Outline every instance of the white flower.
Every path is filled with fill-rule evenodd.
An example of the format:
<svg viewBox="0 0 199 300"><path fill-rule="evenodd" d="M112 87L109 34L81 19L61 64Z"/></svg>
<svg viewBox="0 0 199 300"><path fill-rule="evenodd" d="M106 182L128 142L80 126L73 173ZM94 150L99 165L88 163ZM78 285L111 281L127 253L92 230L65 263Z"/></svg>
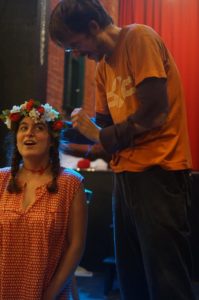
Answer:
<svg viewBox="0 0 199 300"><path fill-rule="evenodd" d="M52 106L47 103L41 106L44 108L45 112L49 112L53 110Z"/></svg>
<svg viewBox="0 0 199 300"><path fill-rule="evenodd" d="M11 115L12 113L16 113L20 112L21 109L20 106L15 106L17 105L13 106L11 110L10 111Z"/></svg>
<svg viewBox="0 0 199 300"><path fill-rule="evenodd" d="M46 122L48 122L53 121L59 117L59 112L58 112L55 110L54 110L52 106L50 106L47 102L44 106L43 104L44 110L45 108L44 117Z"/></svg>
<svg viewBox="0 0 199 300"><path fill-rule="evenodd" d="M36 124L37 122L38 124L40 117L40 113L34 108L32 108L28 114L28 116L34 120Z"/></svg>
<svg viewBox="0 0 199 300"><path fill-rule="evenodd" d="M10 118L7 117L4 123L5 123L8 129L11 129L11 122Z"/></svg>
<svg viewBox="0 0 199 300"><path fill-rule="evenodd" d="M25 101L24 103L20 105L20 109L23 110L27 109L26 108L27 103L29 102Z"/></svg>

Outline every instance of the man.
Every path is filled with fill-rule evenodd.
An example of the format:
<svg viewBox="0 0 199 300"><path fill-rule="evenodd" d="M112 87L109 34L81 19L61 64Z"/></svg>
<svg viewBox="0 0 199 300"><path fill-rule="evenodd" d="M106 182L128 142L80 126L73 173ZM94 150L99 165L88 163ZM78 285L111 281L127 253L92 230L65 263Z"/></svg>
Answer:
<svg viewBox="0 0 199 300"><path fill-rule="evenodd" d="M190 300L195 299L191 286L190 273L191 261L188 242L189 226L187 218L187 211L190 204L189 191L189 171L191 167L191 160L189 147L183 94L179 74L172 56L157 33L151 28L145 25L134 24L121 28L114 25L112 19L105 10L98 0L62 0L52 12L50 26L50 33L53 41L65 49L72 52L76 55L83 55L98 62L96 74L96 125L80 107L72 111L72 119L73 127L93 142L101 144L106 151L112 154L111 168L114 172L113 211L113 216L116 260L122 299L129 300Z"/></svg>

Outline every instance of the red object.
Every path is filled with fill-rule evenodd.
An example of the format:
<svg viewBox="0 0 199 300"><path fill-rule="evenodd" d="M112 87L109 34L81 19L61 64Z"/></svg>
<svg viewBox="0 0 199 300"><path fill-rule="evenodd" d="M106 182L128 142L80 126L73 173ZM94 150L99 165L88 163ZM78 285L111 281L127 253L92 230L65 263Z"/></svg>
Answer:
<svg viewBox="0 0 199 300"><path fill-rule="evenodd" d="M90 160L88 159L82 159L78 161L77 166L78 168L82 169L86 169L90 167Z"/></svg>
<svg viewBox="0 0 199 300"><path fill-rule="evenodd" d="M40 114L44 114L45 110L44 111L44 107L40 106L37 108L37 110Z"/></svg>
<svg viewBox="0 0 199 300"><path fill-rule="evenodd" d="M35 100L31 99L27 102L26 106L26 110L29 111L31 110L34 105L34 101Z"/></svg>
<svg viewBox="0 0 199 300"><path fill-rule="evenodd" d="M19 121L21 117L20 113L11 113L13 114L9 114L11 115L9 116L11 121L14 122L15 122Z"/></svg>
<svg viewBox="0 0 199 300"><path fill-rule="evenodd" d="M64 124L64 122L60 120L59 120L53 123L53 130L59 130L63 128Z"/></svg>

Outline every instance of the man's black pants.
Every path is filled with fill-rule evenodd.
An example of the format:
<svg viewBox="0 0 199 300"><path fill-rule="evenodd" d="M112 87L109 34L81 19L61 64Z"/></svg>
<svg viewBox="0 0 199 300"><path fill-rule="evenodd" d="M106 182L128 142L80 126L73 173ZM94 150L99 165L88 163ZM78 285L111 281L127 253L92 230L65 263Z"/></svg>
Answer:
<svg viewBox="0 0 199 300"><path fill-rule="evenodd" d="M117 268L122 300L191 300L195 299L192 289L190 277L191 269L191 258L188 237L190 230L187 214L190 203L190 176L188 171L167 171L157 166L149 169L143 172L124 172L115 174L114 179L113 208L113 216L115 249Z"/></svg>

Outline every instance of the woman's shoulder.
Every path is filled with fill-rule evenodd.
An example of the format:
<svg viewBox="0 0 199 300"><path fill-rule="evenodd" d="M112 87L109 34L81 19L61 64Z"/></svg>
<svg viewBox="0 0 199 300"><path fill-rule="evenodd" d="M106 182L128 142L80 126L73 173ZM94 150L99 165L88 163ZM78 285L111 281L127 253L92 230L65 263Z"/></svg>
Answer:
<svg viewBox="0 0 199 300"><path fill-rule="evenodd" d="M4 168L0 168L0 180L2 181L7 177L9 176L11 172L11 168L9 167L2 167Z"/></svg>
<svg viewBox="0 0 199 300"><path fill-rule="evenodd" d="M84 178L80 173L73 169L67 168L62 168L61 175L61 176L66 178L69 179L80 181L83 181Z"/></svg>
<svg viewBox="0 0 199 300"><path fill-rule="evenodd" d="M6 176L9 172L10 175L11 169L10 167L2 167L4 168L0 168L0 174L3 175L5 174Z"/></svg>

